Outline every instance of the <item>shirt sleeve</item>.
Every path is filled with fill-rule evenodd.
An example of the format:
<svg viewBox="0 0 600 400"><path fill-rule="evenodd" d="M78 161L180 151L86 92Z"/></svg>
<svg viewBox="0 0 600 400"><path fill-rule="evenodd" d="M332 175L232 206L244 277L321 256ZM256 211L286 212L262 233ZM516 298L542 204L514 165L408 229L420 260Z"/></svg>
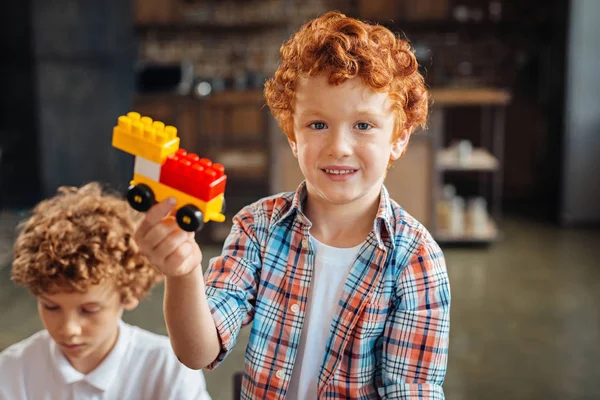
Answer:
<svg viewBox="0 0 600 400"><path fill-rule="evenodd" d="M25 398L26 394L24 391L24 383L21 378L22 374L20 373L23 369L21 361L15 357L15 354L9 354L9 348L3 352L0 352L0 400L8 400L18 398Z"/></svg>
<svg viewBox="0 0 600 400"><path fill-rule="evenodd" d="M383 384L379 391L380 396L386 399L444 399L442 384L446 375L449 336L450 300L450 287L443 252L431 237L419 246L400 275L397 283L395 300L386 324L382 356L382 376Z"/></svg>
<svg viewBox="0 0 600 400"><path fill-rule="evenodd" d="M206 292L208 301L221 343L221 349L217 359L205 368L210 370L216 368L232 350L235 344L241 328L251 322L254 314L254 307L257 290L259 272L262 264L260 248L256 234L253 215L248 209L244 209L233 218L233 226L230 233L225 241L221 256L212 259L205 275Z"/></svg>

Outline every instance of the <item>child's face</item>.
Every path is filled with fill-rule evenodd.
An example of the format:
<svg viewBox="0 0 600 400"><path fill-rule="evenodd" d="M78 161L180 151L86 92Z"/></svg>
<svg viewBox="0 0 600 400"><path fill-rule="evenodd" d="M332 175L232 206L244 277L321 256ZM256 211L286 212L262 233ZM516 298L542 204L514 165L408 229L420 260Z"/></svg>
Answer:
<svg viewBox="0 0 600 400"><path fill-rule="evenodd" d="M338 86L330 85L323 74L307 78L301 78L298 83L294 110L293 125L296 140L290 144L306 180L309 193L328 203L337 205L348 204L363 200L374 201L379 195L389 161L395 161L401 156L409 137L408 131L404 131L397 140L391 142L395 124L395 114L391 111L388 94L373 91L358 78L351 79Z"/></svg>
<svg viewBox="0 0 600 400"><path fill-rule="evenodd" d="M112 283L107 282L93 286L86 293L59 291L38 295L38 310L45 328L75 369L83 373L88 373L97 367L104 358L112 349L118 336L118 322L124 309L134 309L138 301L133 301L127 304L123 304L119 294Z"/></svg>

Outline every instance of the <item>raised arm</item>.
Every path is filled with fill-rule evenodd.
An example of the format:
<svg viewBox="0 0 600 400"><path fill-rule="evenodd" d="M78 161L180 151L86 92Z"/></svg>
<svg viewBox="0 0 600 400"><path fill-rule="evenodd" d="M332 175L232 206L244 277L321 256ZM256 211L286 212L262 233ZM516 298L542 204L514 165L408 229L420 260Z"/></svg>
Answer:
<svg viewBox="0 0 600 400"><path fill-rule="evenodd" d="M142 252L149 258L150 262L166 276L164 304L165 321L173 349L179 360L189 368L200 369L212 362L218 356L220 345L215 325L206 298L201 266L202 254L194 238L194 234L181 230L173 217L169 215L174 205L167 199L150 209L136 231L135 239Z"/></svg>
<svg viewBox="0 0 600 400"><path fill-rule="evenodd" d="M260 277L260 272L262 264L262 257L254 219L252 212L246 207L237 214L232 220L233 224L231 231L224 243L222 255L211 260L210 266L205 274L206 290L208 301L217 330L221 345L218 356L207 368L211 369L217 366L227 356L234 346L241 328L252 321Z"/></svg>
<svg viewBox="0 0 600 400"><path fill-rule="evenodd" d="M448 352L450 307L450 287L444 257L436 243L432 240L422 244L413 255L397 281L396 296L390 316L386 325L382 356L382 370L383 386L378 390L381 397L389 399L445 399L442 387L446 372Z"/></svg>
<svg viewBox="0 0 600 400"><path fill-rule="evenodd" d="M212 260L206 274L206 282L201 270L202 254L192 234L182 231L168 214L173 207L163 201L149 210L136 233L136 240L151 262L166 275L164 306L165 319L173 349L181 362L190 368L197 369L216 366L231 350L243 325L251 321L261 258L251 215L244 210L234 217L232 230L225 242L222 255Z"/></svg>

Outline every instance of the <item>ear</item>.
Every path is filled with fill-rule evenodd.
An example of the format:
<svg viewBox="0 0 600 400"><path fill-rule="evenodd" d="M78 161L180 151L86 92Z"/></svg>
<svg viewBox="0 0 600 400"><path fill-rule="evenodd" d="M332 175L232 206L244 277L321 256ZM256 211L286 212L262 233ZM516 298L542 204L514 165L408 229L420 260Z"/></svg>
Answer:
<svg viewBox="0 0 600 400"><path fill-rule="evenodd" d="M399 159L404 153L409 142L411 131L411 129L407 128L402 131L398 138L395 139L392 143L391 153L390 158L391 161L395 161Z"/></svg>
<svg viewBox="0 0 600 400"><path fill-rule="evenodd" d="M297 143L288 138L288 142L292 150L293 154L295 158L298 158L298 152Z"/></svg>
<svg viewBox="0 0 600 400"><path fill-rule="evenodd" d="M128 311L131 311L136 308L139 304L139 299L135 298L136 297L132 297L126 301L122 302L122 308Z"/></svg>

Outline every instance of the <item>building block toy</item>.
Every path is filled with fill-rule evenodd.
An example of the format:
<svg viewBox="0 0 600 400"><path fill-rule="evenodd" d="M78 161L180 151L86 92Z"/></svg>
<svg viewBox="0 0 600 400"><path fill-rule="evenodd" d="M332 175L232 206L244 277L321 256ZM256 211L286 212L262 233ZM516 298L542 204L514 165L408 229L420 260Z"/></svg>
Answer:
<svg viewBox="0 0 600 400"><path fill-rule="evenodd" d="M176 128L131 111L125 116L120 116L113 130L112 146L135 156L134 173L127 194L127 200L134 209L144 212L157 202L169 197L176 198L176 219L179 226L184 230L192 232L201 230L207 221L224 222L225 201L224 194L227 178L225 174L224 166L179 148L180 141L178 137Z"/></svg>
<svg viewBox="0 0 600 400"><path fill-rule="evenodd" d="M154 121L150 118L146 116L142 116L136 112L131 112L124 116L119 117L117 126L113 128L112 146L133 155L141 157L159 164L162 164L167 156L175 152L179 147L179 139L177 136L177 128L170 126L165 126L161 121Z"/></svg>

